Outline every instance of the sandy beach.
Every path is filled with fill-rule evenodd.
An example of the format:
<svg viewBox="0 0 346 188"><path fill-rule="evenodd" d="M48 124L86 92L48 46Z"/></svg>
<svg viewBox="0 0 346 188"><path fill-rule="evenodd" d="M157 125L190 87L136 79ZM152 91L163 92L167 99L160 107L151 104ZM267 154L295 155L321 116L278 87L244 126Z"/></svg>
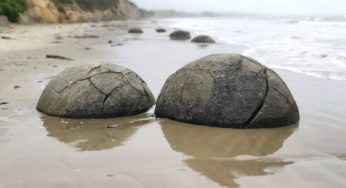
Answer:
<svg viewBox="0 0 346 188"><path fill-rule="evenodd" d="M111 63L127 67L139 74L157 97L167 77L185 64L207 55L218 53L243 53L248 50L247 46L219 41L215 44L203 45L169 40L168 34L176 28L170 27L180 20L161 19L163 20L123 21L74 24L62 24L12 25L9 31L0 32L0 36L10 37L10 39L0 39L0 102L7 103L0 106L0 188L45 187L220 187L345 187L346 161L346 125L345 121L346 101L346 81L315 77L279 69L274 69L286 82L298 104L301 118L299 124L275 129L243 130L215 128L184 124L165 119L155 119L152 108L147 114L111 119L85 120L62 119L41 114L36 109L36 105L42 91L51 78L67 67L84 64ZM127 30L133 26L140 26L144 31L143 35L128 34ZM46 59L47 54L64 56L74 60ZM155 29L160 26L167 29L168 33L156 33ZM116 129L106 129L107 125L118 125Z"/></svg>

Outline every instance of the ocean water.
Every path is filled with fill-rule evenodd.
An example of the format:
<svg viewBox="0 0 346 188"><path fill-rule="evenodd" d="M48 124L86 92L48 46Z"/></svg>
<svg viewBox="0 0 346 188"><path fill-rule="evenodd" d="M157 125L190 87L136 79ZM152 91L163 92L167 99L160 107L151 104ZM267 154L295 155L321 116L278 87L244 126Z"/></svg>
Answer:
<svg viewBox="0 0 346 188"><path fill-rule="evenodd" d="M212 36L220 43L229 43L243 45L249 48L243 54L255 58L270 68L286 70L313 76L331 79L342 80L346 80L346 20L341 18L335 19L309 18L280 19L276 18L238 18L195 18L171 19L171 27L185 29L193 32L193 34L206 34Z"/></svg>

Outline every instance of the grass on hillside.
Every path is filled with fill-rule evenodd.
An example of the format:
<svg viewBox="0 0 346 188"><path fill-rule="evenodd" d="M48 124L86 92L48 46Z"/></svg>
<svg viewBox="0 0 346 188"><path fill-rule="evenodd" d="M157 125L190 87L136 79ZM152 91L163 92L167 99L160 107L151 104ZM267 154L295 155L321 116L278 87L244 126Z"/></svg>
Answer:
<svg viewBox="0 0 346 188"><path fill-rule="evenodd" d="M113 8L116 5L115 0L75 0L76 2L82 9L87 10L93 10L95 9L104 10Z"/></svg>
<svg viewBox="0 0 346 188"><path fill-rule="evenodd" d="M66 6L73 3L73 1L71 0L53 0L53 2L55 5L55 6L59 12L61 12L65 13L65 6Z"/></svg>
<svg viewBox="0 0 346 188"><path fill-rule="evenodd" d="M65 12L65 7L70 4L76 3L83 9L89 11L97 9L102 10L104 10L112 8L116 6L115 0L52 0L52 1L56 7L59 12ZM22 13L26 8L26 0L0 0L0 15L5 15L11 23L12 22L17 22L19 21L20 13Z"/></svg>
<svg viewBox="0 0 346 188"><path fill-rule="evenodd" d="M101 10L105 10L111 8L115 6L115 0L53 0L54 3L59 12L65 12L65 8L67 4L68 5L74 3L74 2L78 4L77 5L83 9L88 11L97 9Z"/></svg>
<svg viewBox="0 0 346 188"><path fill-rule="evenodd" d="M0 15L5 15L11 23L12 22L18 22L20 15L25 9L26 8L26 4L25 0L0 0Z"/></svg>

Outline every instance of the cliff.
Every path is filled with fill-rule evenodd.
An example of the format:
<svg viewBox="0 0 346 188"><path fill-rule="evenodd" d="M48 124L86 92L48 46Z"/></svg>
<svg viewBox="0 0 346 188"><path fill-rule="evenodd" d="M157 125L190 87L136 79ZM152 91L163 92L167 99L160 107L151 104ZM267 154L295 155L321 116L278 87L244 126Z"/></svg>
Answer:
<svg viewBox="0 0 346 188"><path fill-rule="evenodd" d="M129 18L140 18L141 12L134 3L127 0L26 0L26 7L25 11L21 15L19 21L23 23L42 22L50 23L65 22L69 23L76 22L94 21L105 20L109 20Z"/></svg>

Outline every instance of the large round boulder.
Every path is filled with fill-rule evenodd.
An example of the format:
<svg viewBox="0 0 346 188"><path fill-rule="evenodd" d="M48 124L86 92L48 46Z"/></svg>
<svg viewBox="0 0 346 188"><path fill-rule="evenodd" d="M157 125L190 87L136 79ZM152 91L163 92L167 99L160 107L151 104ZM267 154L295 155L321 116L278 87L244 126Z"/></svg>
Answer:
<svg viewBox="0 0 346 188"><path fill-rule="evenodd" d="M272 128L286 126L299 122L299 113L296 103L284 81L272 70L262 65L255 60L245 56L234 54L218 54L208 56L190 63L179 70L169 77L164 86L158 98L155 113L156 117L167 118L184 122L210 126L237 128Z"/></svg>
<svg viewBox="0 0 346 188"><path fill-rule="evenodd" d="M173 32L169 35L169 36L171 40L189 40L191 37L190 33L188 31L178 30Z"/></svg>
<svg viewBox="0 0 346 188"><path fill-rule="evenodd" d="M112 64L103 64L99 65L85 65L68 68L51 80L44 90L38 102L37 109L42 112L54 116L74 118L104 118L138 114L145 112L155 104L155 100L150 90L142 79L134 72L126 68Z"/></svg>
<svg viewBox="0 0 346 188"><path fill-rule="evenodd" d="M191 42L196 43L216 43L215 40L210 37L206 35L201 35L194 37L191 41Z"/></svg>

